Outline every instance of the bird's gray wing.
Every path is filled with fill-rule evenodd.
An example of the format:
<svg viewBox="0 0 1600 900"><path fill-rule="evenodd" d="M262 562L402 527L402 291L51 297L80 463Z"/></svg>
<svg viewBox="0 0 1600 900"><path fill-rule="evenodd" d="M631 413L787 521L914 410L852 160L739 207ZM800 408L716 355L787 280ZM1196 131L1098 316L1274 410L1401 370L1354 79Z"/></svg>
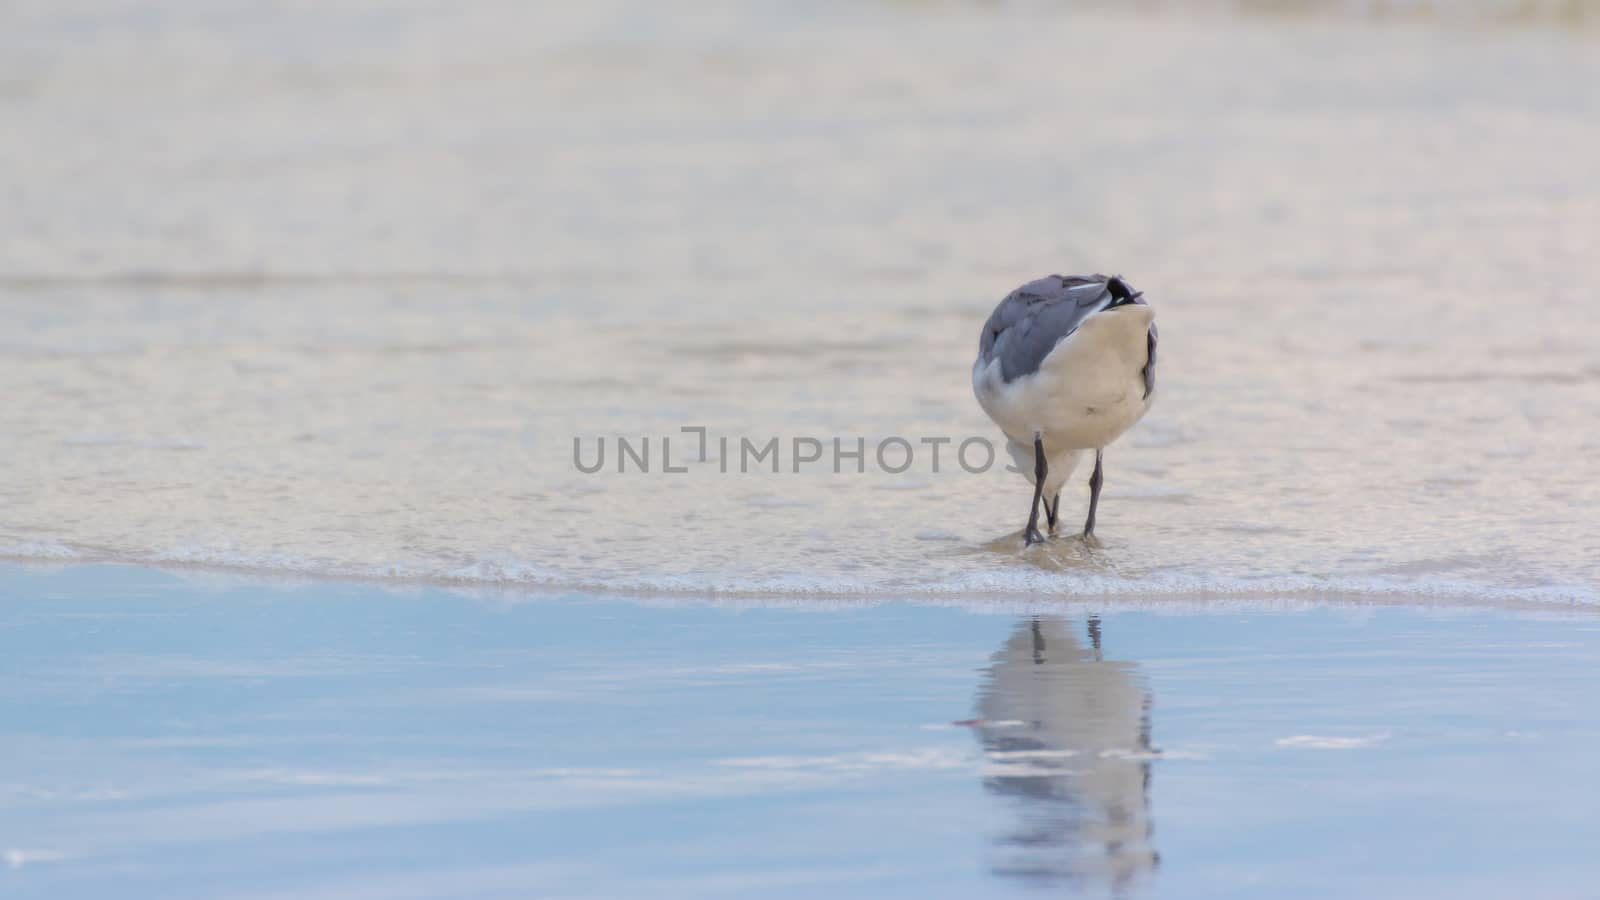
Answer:
<svg viewBox="0 0 1600 900"><path fill-rule="evenodd" d="M1002 379L1007 383L1038 370L1043 360L1062 338L1074 332L1088 316L1103 309L1113 301L1105 276L1066 276L1053 275L1026 284L1012 292L995 308L980 337L979 362L985 366L995 359L1000 360Z"/></svg>

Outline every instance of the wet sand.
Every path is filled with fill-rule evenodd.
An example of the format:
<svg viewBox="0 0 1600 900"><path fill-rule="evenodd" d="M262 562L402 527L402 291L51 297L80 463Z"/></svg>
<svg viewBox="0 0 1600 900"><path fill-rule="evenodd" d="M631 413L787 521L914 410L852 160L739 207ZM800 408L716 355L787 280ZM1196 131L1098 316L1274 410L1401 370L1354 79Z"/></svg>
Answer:
<svg viewBox="0 0 1600 900"><path fill-rule="evenodd" d="M1379 16L1080 15L1046 5L713 3L694 15L664 16L645 4L427 3L381 12L353 1L194 16L39 3L0 21L0 188L11 214L0 220L0 392L23 402L0 404L0 557L244 568L266 573L468 582L591 592L836 596L1275 597L1290 592L1487 603L1600 601L1597 449L1600 246L1600 59L1593 31L1550 26L1395 25ZM998 467L970 476L949 460L960 440L1000 437L973 399L969 372L980 326L997 300L1022 281L1051 271L1121 271L1155 306L1164 341L1152 413L1108 452L1099 555L1066 541L1020 553L1029 487ZM663 440L684 463L695 425L731 442L685 474L663 474ZM780 471L720 472L742 441L781 441ZM872 450L898 436L919 451L907 472L883 472ZM833 473L832 439L867 444L868 471ZM574 465L573 440L608 441L607 467L590 476ZM650 442L651 472L616 471L620 438ZM830 458L793 472L793 439L819 439ZM1068 522L1083 521L1086 470L1063 498ZM937 473L924 439L951 439Z"/></svg>
<svg viewBox="0 0 1600 900"><path fill-rule="evenodd" d="M1009 613L897 603L850 607L735 605L390 589L337 583L275 584L113 567L0 570L0 746L6 748L0 807L0 891L13 898L270 898L854 896L1453 897L1581 897L1600 873L1593 815L1600 622L1593 615L1426 608L1142 609L1078 606Z"/></svg>

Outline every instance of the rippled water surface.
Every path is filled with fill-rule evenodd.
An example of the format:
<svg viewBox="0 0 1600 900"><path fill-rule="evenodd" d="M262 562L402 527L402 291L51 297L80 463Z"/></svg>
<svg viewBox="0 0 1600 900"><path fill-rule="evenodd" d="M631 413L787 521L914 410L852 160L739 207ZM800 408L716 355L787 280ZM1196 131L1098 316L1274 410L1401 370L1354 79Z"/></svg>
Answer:
<svg viewBox="0 0 1600 900"><path fill-rule="evenodd" d="M286 572L693 592L1099 596L1305 591L1593 602L1600 579L1600 354L1600 182L1600 44L1583 28L1390 25L1322 18L1110 17L960 5L812 6L805 15L757 4L711 4L683 13L601 3L577 12L515 4L385 6L346 1L326 6L25 4L0 12L0 312L0 554L13 557L241 566ZM1019 546L1029 487L1014 474L932 467L926 438L998 437L972 399L968 372L982 319L1008 289L1040 273L1121 271L1155 304L1163 336L1158 403L1109 453L1098 549L1064 536L1025 553ZM742 439L780 438L781 472L720 473ZM675 464L691 454L684 425L708 429L710 460L662 473L661 437L671 436ZM616 473L616 436L651 439L651 473ZM871 448L900 435L918 450L906 473L880 471ZM832 438L867 442L867 473L832 473ZM609 442L608 468L590 476L574 467L573 442ZM824 460L791 473L795 437L824 441ZM1065 516L1079 522L1086 499L1080 483Z"/></svg>
<svg viewBox="0 0 1600 900"><path fill-rule="evenodd" d="M408 900L552 897L975 898L1587 897L1600 869L1594 813L1600 625L1591 614L1334 607L989 614L917 604L751 606L637 604L577 595L531 603L472 602L452 593L319 584L295 589L99 566L48 574L0 566L0 895L17 900Z"/></svg>

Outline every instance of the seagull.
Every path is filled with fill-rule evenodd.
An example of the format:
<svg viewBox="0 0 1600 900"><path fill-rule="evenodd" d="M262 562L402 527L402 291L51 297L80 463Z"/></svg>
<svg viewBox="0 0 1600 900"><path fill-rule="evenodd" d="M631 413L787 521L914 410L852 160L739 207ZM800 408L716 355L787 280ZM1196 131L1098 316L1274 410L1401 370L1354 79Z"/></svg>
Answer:
<svg viewBox="0 0 1600 900"><path fill-rule="evenodd" d="M1103 476L1103 449L1135 424L1150 407L1154 391L1157 337L1153 309L1121 277L1051 275L1022 285L1002 300L984 325L972 374L974 391L982 408L1008 438L1008 451L1017 466L1035 485L1025 536L1025 547L1044 540L1036 526L1042 499L1050 532L1054 533L1060 508L1060 491L1086 449L1096 451L1089 506L1083 536L1092 539Z"/></svg>

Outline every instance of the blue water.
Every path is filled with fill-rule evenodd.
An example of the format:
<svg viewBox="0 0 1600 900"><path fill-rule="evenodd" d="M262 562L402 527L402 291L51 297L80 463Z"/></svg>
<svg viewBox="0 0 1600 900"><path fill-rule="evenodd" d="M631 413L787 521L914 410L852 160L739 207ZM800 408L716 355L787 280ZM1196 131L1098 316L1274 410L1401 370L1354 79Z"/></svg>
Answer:
<svg viewBox="0 0 1600 900"><path fill-rule="evenodd" d="M0 576L0 894L21 898L414 897L998 896L1013 893L1095 896L1579 896L1596 875L1599 618L1393 608L1218 612L1121 611L1059 619L913 605L794 609L386 591L366 586L253 584L122 568L86 567L53 572L8 568Z"/></svg>

